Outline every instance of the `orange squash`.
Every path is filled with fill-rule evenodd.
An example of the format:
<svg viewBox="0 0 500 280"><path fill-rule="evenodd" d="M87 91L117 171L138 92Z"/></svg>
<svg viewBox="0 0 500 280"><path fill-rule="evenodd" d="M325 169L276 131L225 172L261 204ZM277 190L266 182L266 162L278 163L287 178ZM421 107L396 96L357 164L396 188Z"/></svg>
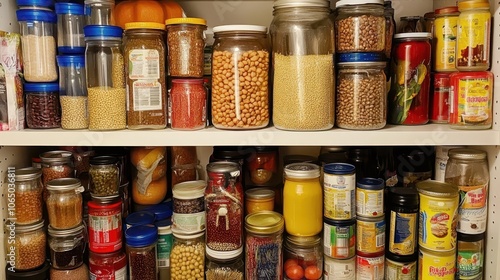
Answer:
<svg viewBox="0 0 500 280"><path fill-rule="evenodd" d="M122 28L125 28L125 24L131 22L155 22L164 24L166 19L172 18L183 17L184 13L182 7L176 2L172 0L126 0L116 4L114 12L115 16L115 23Z"/></svg>

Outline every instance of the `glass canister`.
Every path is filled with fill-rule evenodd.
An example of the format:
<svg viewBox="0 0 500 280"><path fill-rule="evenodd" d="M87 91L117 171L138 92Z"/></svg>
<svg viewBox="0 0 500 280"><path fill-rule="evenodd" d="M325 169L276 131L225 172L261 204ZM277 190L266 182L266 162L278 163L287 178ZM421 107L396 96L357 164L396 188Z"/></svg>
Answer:
<svg viewBox="0 0 500 280"><path fill-rule="evenodd" d="M250 154L247 161L246 167L245 186L274 186L279 184L281 179L278 173L278 169L279 159L278 155L279 153L279 148L275 146L257 146L254 153Z"/></svg>
<svg viewBox="0 0 500 280"><path fill-rule="evenodd" d="M284 271L285 279L297 279L297 275L304 275L308 279L322 279L323 273L323 249L320 235L305 237L300 237L289 235L285 238L284 249Z"/></svg>
<svg viewBox="0 0 500 280"><path fill-rule="evenodd" d="M44 226L44 220L41 221L27 225L17 225L14 223L6 223L5 230L8 234L5 235L4 244L10 244L9 246L5 246L5 254L10 259L15 259L15 271L21 271L34 269L43 265L46 259L46 234Z"/></svg>
<svg viewBox="0 0 500 280"><path fill-rule="evenodd" d="M374 61L369 58L370 54L341 54L339 59L338 68L337 94L336 99L336 125L341 128L366 130L383 128L386 124L387 107L386 86L386 77L384 73L386 62L382 61Z"/></svg>
<svg viewBox="0 0 500 280"><path fill-rule="evenodd" d="M64 55L62 56L57 56L57 60L59 68L59 98L61 109L61 127L64 129L84 129L88 127L87 96L86 80L85 61L85 55Z"/></svg>
<svg viewBox="0 0 500 280"><path fill-rule="evenodd" d="M456 51L457 27L457 23L459 14L458 7L453 6L451 7L447 7L435 10L436 19L435 19L434 42L434 71L441 72L450 72L457 71L455 66L457 55Z"/></svg>
<svg viewBox="0 0 500 280"><path fill-rule="evenodd" d="M238 164L229 162L212 162L207 165L207 174L208 178L207 187L205 191L206 231L206 245L209 249L217 251L230 251L238 249L243 246L243 236L244 204L242 183L238 180L240 173Z"/></svg>
<svg viewBox="0 0 500 280"><path fill-rule="evenodd" d="M458 233L457 238L457 252L456 279L460 280L473 279L483 279L483 271L485 252L485 233L473 235Z"/></svg>
<svg viewBox="0 0 500 280"><path fill-rule="evenodd" d="M118 163L118 158L111 156L97 156L90 159L90 167L89 171L90 179L89 187L92 197L103 197L117 195L119 194L119 189L120 175Z"/></svg>
<svg viewBox="0 0 500 280"><path fill-rule="evenodd" d="M280 0L274 2L273 20L270 27L270 33L272 45L273 85L273 123L276 128L287 130L324 130L332 128L334 124L335 91L334 57L335 51L334 24L330 16L329 1L319 0Z"/></svg>
<svg viewBox="0 0 500 280"><path fill-rule="evenodd" d="M89 254L89 267L90 279L99 280L110 280L108 279L122 280L127 279L127 255L122 250L118 250L118 251L110 253L97 253L90 251Z"/></svg>
<svg viewBox="0 0 500 280"><path fill-rule="evenodd" d="M206 127L207 123L207 88L205 87L203 79L193 78L195 79L172 79L172 86L170 90L170 121L172 129L183 130L198 130Z"/></svg>
<svg viewBox="0 0 500 280"><path fill-rule="evenodd" d="M53 179L64 178L70 178L74 177L73 153L68 151L57 151L51 151L40 154L42 169L42 181L45 189L47 187L47 183ZM47 194L44 188L43 197L45 202Z"/></svg>
<svg viewBox="0 0 500 280"><path fill-rule="evenodd" d="M126 126L126 95L124 69L124 61L121 49L122 43L122 28L115 26L101 26L91 25L84 28L86 47L85 55L86 57L86 71L88 98L89 130L105 130L124 129Z"/></svg>
<svg viewBox="0 0 500 280"><path fill-rule="evenodd" d="M172 18L166 20L165 23L167 27L168 67L168 75L175 77L179 77L202 78L204 73L204 59L205 37L204 32L207 28L205 19L199 18Z"/></svg>
<svg viewBox="0 0 500 280"><path fill-rule="evenodd" d="M323 191L319 181L320 171L318 165L307 163L293 163L285 166L284 171L285 180L283 194L283 214L285 221L286 230L288 234L296 236L314 236L321 232L323 225Z"/></svg>
<svg viewBox="0 0 500 280"><path fill-rule="evenodd" d="M254 188L248 189L245 193L245 210L246 215L254 213L260 211L273 211L275 203L275 193L273 190L265 188Z"/></svg>
<svg viewBox="0 0 500 280"><path fill-rule="evenodd" d="M89 271L87 266L85 263L83 264L77 268L69 270L59 270L52 267L51 266L50 273L50 279L53 280L57 280L78 279L89 279Z"/></svg>
<svg viewBox="0 0 500 280"><path fill-rule="evenodd" d="M49 194L46 203L48 211L49 224L55 229L70 229L75 227L82 223L82 217L83 201L81 192L85 189L81 185L80 180L73 178L59 178L48 182L47 187Z"/></svg>
<svg viewBox="0 0 500 280"><path fill-rule="evenodd" d="M86 22L87 25L115 25L114 14L115 0L85 0L84 3Z"/></svg>
<svg viewBox="0 0 500 280"><path fill-rule="evenodd" d="M26 122L28 127L37 129L40 128L56 128L61 126L61 113L59 101L59 87L58 83L24 83L24 90L26 98Z"/></svg>
<svg viewBox="0 0 500 280"><path fill-rule="evenodd" d="M141 225L139 226L133 226L125 231L126 249L126 253L128 258L129 270L129 280L157 280L157 272L158 274L156 255L156 247L158 236L157 228L152 225Z"/></svg>
<svg viewBox="0 0 500 280"><path fill-rule="evenodd" d="M270 116L269 107L269 70L270 66L269 45L266 27L254 25L226 25L214 27L214 41L212 57L212 107L212 123L216 128L231 129L246 129L261 128L268 125Z"/></svg>
<svg viewBox="0 0 500 280"><path fill-rule="evenodd" d="M43 187L41 179L42 172L40 168L28 167L27 168L15 169L14 182L9 174L8 182L13 182L15 186L14 197L9 193L7 201L10 203L14 202L14 215L9 214L9 217L15 218L16 225L22 225L31 224L42 220L42 209L43 211L42 193Z"/></svg>
<svg viewBox="0 0 500 280"><path fill-rule="evenodd" d="M57 15L57 45L59 54L83 54L85 51L85 45L83 29L85 25L84 10L84 5L77 3L65 3L61 2L59 3L55 3L55 11Z"/></svg>
<svg viewBox="0 0 500 280"><path fill-rule="evenodd" d="M395 35L395 43L392 60L392 85L389 94L388 102L389 120L392 124L417 125L426 124L429 120L428 112L429 106L431 47L430 41L431 37L431 33L421 32L413 33L400 33Z"/></svg>
<svg viewBox="0 0 500 280"><path fill-rule="evenodd" d="M166 36L164 24L149 22L132 22L125 24L125 31L123 40L124 48L125 75L127 94L127 127L130 129L141 129L145 128L158 129L165 128L167 123L167 110L166 61L166 46L164 42L164 37Z"/></svg>
<svg viewBox="0 0 500 280"><path fill-rule="evenodd" d="M177 233L173 233L174 240L170 257L171 269L171 280L192 279L204 279L205 255L205 241L204 232L203 232L192 235L183 234ZM189 266L189 270L185 268Z"/></svg>
<svg viewBox="0 0 500 280"><path fill-rule="evenodd" d="M239 280L243 280L244 276L245 266L243 260L243 247L233 251L226 251L224 252L211 250L207 246L206 251L206 256L205 279L208 280L219 280L224 279Z"/></svg>
<svg viewBox="0 0 500 280"><path fill-rule="evenodd" d="M50 248L50 256L52 268L63 270L73 269L82 265L84 261L83 256L86 247L85 232L84 234L85 228L83 223L73 228L64 230L59 230L52 228L49 224L48 231L48 244Z"/></svg>
<svg viewBox="0 0 500 280"><path fill-rule="evenodd" d="M53 11L26 9L16 11L17 17L20 27L22 50L22 55L24 79L28 82L52 82L57 80L58 76L56 65L56 26L57 16Z"/></svg>

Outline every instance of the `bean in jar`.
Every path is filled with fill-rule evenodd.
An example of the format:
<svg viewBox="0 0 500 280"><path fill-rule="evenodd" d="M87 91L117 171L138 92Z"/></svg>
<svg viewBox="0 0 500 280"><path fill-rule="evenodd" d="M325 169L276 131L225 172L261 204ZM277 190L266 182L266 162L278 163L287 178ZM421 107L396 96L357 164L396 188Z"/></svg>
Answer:
<svg viewBox="0 0 500 280"><path fill-rule="evenodd" d="M44 219L39 222L28 225L23 225L7 224L5 228L6 232L14 232L14 243L11 244L11 239L7 240L7 236L4 244L10 244L8 248L6 246L7 254L11 259L13 257L15 261L15 270L29 270L40 266L45 262L46 256L46 235L44 227ZM10 235L9 238L13 238Z"/></svg>
<svg viewBox="0 0 500 280"><path fill-rule="evenodd" d="M29 128L53 128L60 127L61 121L61 114L59 100L59 87L58 83L24 83L24 89L26 97L26 121Z"/></svg>
<svg viewBox="0 0 500 280"><path fill-rule="evenodd" d="M11 217L16 219L16 224L21 225L34 223L40 221L42 218L42 190L43 188L41 180L41 172L40 168L28 167L15 170L15 211L14 216L10 215Z"/></svg>
<svg viewBox="0 0 500 280"><path fill-rule="evenodd" d="M119 183L120 177L118 163L118 158L111 156L97 156L90 159L90 168L89 172L90 178L90 191L93 196L102 196L119 195Z"/></svg>
<svg viewBox="0 0 500 280"><path fill-rule="evenodd" d="M174 241L170 256L171 272L171 279L174 280L204 280L204 274L205 252L204 232L193 235L188 235L173 233Z"/></svg>
<svg viewBox="0 0 500 280"><path fill-rule="evenodd" d="M74 155L68 151L50 151L40 154L40 156L42 163L42 182L45 188L47 187L47 183L55 179L62 178L69 178L74 177L74 169L72 160ZM47 194L44 188L43 197L45 201Z"/></svg>

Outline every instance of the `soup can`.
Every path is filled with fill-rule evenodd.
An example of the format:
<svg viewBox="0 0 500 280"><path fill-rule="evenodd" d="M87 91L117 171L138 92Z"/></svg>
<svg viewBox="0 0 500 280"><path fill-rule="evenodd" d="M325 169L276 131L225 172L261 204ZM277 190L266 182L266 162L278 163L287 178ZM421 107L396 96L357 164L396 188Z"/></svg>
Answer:
<svg viewBox="0 0 500 280"><path fill-rule="evenodd" d="M377 178L362 178L357 182L356 195L356 215L366 217L378 217L384 215L384 180Z"/></svg>
<svg viewBox="0 0 500 280"><path fill-rule="evenodd" d="M323 230L324 254L327 256L338 259L345 259L354 257L356 248L356 220L338 221L324 218L324 225Z"/></svg>
<svg viewBox="0 0 500 280"><path fill-rule="evenodd" d="M356 246L357 254L361 256L371 257L375 256L379 256L384 253L385 247L385 238L386 222L384 217L369 218L359 217L357 218L356 227L357 233Z"/></svg>
<svg viewBox="0 0 500 280"><path fill-rule="evenodd" d="M325 256L324 259L324 269L323 280L352 280L356 278L356 258L355 256L351 258L347 259L336 259Z"/></svg>
<svg viewBox="0 0 500 280"><path fill-rule="evenodd" d="M323 167L324 175L323 183L324 199L324 217L328 219L341 220L349 220L355 218L356 214L355 195L356 180L355 179L355 166L347 163L330 163L332 164L327 164Z"/></svg>

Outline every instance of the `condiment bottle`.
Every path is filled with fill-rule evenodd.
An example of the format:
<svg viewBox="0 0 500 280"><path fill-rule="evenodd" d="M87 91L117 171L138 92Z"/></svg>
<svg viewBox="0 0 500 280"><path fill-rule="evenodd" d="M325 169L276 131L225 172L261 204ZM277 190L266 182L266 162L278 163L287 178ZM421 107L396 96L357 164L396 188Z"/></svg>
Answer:
<svg viewBox="0 0 500 280"><path fill-rule="evenodd" d="M157 280L157 273L156 246L158 237L157 228L152 225L142 225L138 226L133 226L125 231L126 246L126 250L129 266L129 280Z"/></svg>
<svg viewBox="0 0 500 280"><path fill-rule="evenodd" d="M90 192L93 197L102 197L118 195L119 193L119 186L120 176L118 162L118 158L111 156L97 156L90 159L90 170L89 168L90 182L89 186L90 188Z"/></svg>
<svg viewBox="0 0 500 280"><path fill-rule="evenodd" d="M8 215L15 219L16 224L20 225L31 224L42 220L42 194L43 186L41 180L41 169L32 167L28 167L26 168L16 169L14 179L15 189L14 193L15 201L15 208L14 215ZM11 202L12 195L9 195L9 202Z"/></svg>
<svg viewBox="0 0 500 280"><path fill-rule="evenodd" d="M194 79L172 79L172 86L170 92L170 100L169 105L171 108L170 120L172 129L185 130L198 130L206 127L207 123L207 90L202 79L192 78Z"/></svg>
<svg viewBox="0 0 500 280"><path fill-rule="evenodd" d="M49 222L50 226L55 229L69 229L77 226L82 223L83 199L81 194L84 190L79 179L73 178L59 178L48 182L47 186L48 194L46 205L47 205Z"/></svg>
<svg viewBox="0 0 500 280"><path fill-rule="evenodd" d="M83 223L73 228L64 230L59 230L52 228L49 224L48 231L49 236L48 241L50 249L50 256L52 268L63 270L73 269L78 267L83 264L83 255L86 245L86 241L84 233L85 228Z"/></svg>

